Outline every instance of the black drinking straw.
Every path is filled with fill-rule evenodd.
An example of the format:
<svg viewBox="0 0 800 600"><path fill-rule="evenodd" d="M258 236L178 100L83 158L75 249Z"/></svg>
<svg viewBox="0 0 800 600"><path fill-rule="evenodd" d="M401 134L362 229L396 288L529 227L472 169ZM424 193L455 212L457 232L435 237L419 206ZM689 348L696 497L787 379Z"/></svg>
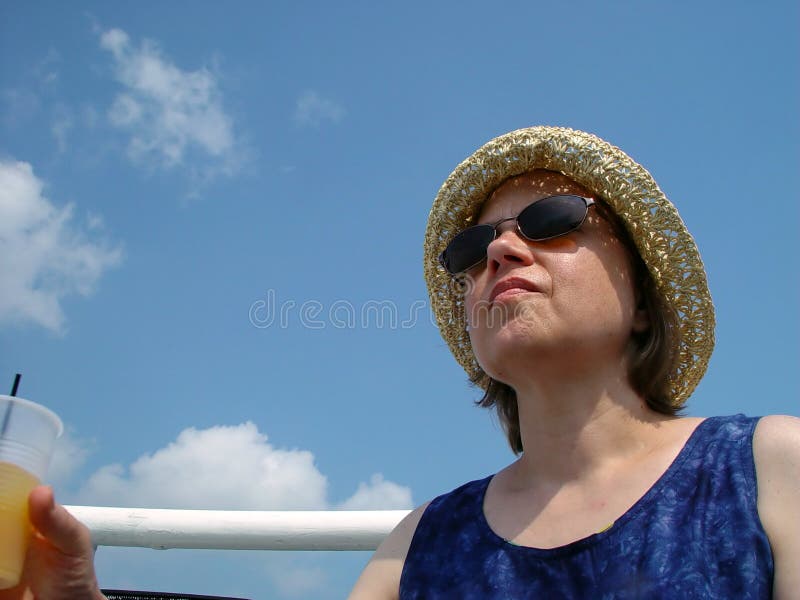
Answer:
<svg viewBox="0 0 800 600"><path fill-rule="evenodd" d="M17 394L17 392L19 384L21 378L21 374L17 373L15 376L14 382L12 386L12 389L10 395L14 398Z"/></svg>
<svg viewBox="0 0 800 600"><path fill-rule="evenodd" d="M5 437L6 432L9 422L13 406L13 402L8 402L8 403L0 430L0 438ZM11 395L12 397L16 396L19 384L21 378L21 374L17 373L15 376L14 382L12 386Z"/></svg>

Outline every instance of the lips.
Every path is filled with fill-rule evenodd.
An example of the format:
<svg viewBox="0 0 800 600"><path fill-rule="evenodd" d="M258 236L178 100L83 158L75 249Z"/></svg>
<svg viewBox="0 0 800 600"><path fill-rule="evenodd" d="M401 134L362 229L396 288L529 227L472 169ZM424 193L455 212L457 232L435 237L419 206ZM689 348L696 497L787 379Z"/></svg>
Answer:
<svg viewBox="0 0 800 600"><path fill-rule="evenodd" d="M502 295L505 297L521 293L540 292L540 288L530 281L516 277L509 277L497 283L492 289L489 298L489 302L493 303L497 297Z"/></svg>

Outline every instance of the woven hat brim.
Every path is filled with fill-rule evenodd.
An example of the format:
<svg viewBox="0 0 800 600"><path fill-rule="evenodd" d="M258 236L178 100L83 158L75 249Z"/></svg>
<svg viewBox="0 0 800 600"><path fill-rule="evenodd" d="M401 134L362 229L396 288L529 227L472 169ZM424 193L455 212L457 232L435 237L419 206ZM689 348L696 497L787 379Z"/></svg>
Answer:
<svg viewBox="0 0 800 600"><path fill-rule="evenodd" d="M506 179L536 169L558 171L601 197L622 220L655 282L658 291L678 316L680 331L676 365L669 377L672 404L678 408L690 396L706 371L714 345L715 316L704 267L696 244L676 210L647 171L622 151L594 135L566 128L541 126L513 131L490 141L456 167L439 190L429 216L424 243L424 272L431 304L440 332L456 359L470 377L485 389L490 381L475 359L467 331L462 297L452 278L439 263L438 257L453 237L475 221L484 201Z"/></svg>

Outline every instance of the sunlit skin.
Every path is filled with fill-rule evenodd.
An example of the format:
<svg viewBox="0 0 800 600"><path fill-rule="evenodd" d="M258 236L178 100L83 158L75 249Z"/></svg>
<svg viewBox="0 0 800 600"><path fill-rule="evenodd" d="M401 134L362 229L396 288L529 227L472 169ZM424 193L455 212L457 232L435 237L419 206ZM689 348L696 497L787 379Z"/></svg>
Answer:
<svg viewBox="0 0 800 600"><path fill-rule="evenodd" d="M488 374L520 391L525 390L536 396L546 396L547 380L555 380L560 386L565 377L578 377L605 372L625 376L624 354L632 333L648 327L645 313L637 308L637 299L631 280L630 260L624 247L594 207L590 207L586 222L576 231L558 238L542 242L529 242L517 232L515 222L509 221L499 226L497 238L489 245L487 261L469 271L470 285L465 301L473 349L479 362ZM491 223L516 215L532 202L551 195L572 194L589 197L589 192L560 174L547 171L536 171L506 180L485 203L477 223ZM492 291L498 283L514 277L535 287L536 291L508 289L492 301Z"/></svg>

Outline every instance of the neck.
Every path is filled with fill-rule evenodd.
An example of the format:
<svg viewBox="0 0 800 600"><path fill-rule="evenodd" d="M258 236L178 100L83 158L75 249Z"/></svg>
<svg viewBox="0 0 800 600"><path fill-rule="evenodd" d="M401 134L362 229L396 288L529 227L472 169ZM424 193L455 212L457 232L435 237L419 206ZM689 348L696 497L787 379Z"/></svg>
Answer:
<svg viewBox="0 0 800 600"><path fill-rule="evenodd" d="M654 429L660 423L671 418L651 410L631 387L625 374L616 369L603 371L595 364L591 372L573 373L566 377L562 374L519 382L515 385L524 453L515 467L520 482L538 480L561 481L580 480L602 471L604 467L619 461L631 460L652 448L655 440Z"/></svg>

